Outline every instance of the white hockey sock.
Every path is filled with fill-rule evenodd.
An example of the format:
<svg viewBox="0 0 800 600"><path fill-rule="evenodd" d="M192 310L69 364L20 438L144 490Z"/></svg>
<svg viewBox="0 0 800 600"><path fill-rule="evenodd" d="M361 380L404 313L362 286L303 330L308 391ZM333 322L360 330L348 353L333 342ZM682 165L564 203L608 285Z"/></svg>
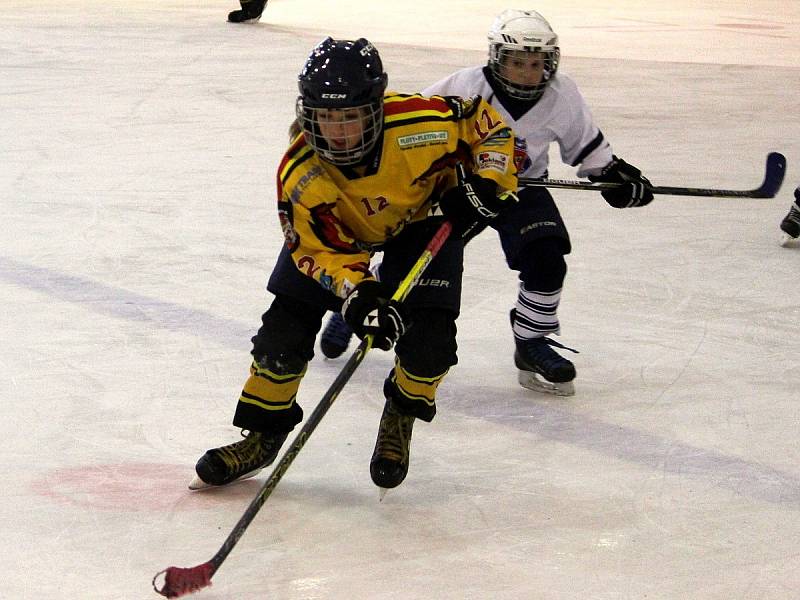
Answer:
<svg viewBox="0 0 800 600"><path fill-rule="evenodd" d="M560 333L560 325L557 314L562 288L549 292L527 291L521 283L516 308L516 315L513 327L513 332L516 339L521 340L531 339Z"/></svg>

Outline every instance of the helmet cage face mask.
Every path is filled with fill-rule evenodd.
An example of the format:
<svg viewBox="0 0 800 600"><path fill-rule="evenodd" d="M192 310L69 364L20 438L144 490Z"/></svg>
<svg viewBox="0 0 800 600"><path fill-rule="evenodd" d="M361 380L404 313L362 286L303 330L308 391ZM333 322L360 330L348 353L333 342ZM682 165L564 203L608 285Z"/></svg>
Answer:
<svg viewBox="0 0 800 600"><path fill-rule="evenodd" d="M553 31L548 22L538 13L534 11L506 10L495 19L488 35L489 43L489 57L488 64L490 71L505 93L513 98L532 102L540 99L558 68L560 53L558 37ZM518 52L537 53L544 63L544 67L541 79L537 84L525 84L510 79L504 72L503 66L510 59L519 58Z"/></svg>
<svg viewBox="0 0 800 600"><path fill-rule="evenodd" d="M357 165L376 145L381 136L383 121L383 102L376 102L350 107L322 108L305 107L302 96L297 101L296 115L303 130L306 142L326 161L338 166Z"/></svg>
<svg viewBox="0 0 800 600"><path fill-rule="evenodd" d="M326 38L312 52L298 78L298 85L300 92L296 107L296 114L307 142L323 160L339 166L359 164L377 144L381 137L383 125L383 97L388 79L383 69L379 53L364 37L354 41Z"/></svg>
<svg viewBox="0 0 800 600"><path fill-rule="evenodd" d="M543 94L550 82L558 67L559 57L559 48L546 50L534 48L522 50L526 52L535 53L545 62L540 83L527 85L515 81L505 75L503 66L508 61L517 58L521 49L502 44L496 44L490 47L490 56L489 67L495 79L500 85L505 93L512 98L530 101L538 100Z"/></svg>

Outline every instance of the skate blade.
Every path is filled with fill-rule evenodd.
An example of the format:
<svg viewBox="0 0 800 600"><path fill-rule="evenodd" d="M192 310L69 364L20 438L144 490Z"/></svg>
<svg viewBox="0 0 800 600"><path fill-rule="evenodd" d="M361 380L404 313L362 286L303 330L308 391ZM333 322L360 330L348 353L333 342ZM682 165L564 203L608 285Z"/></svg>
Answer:
<svg viewBox="0 0 800 600"><path fill-rule="evenodd" d="M389 488L378 487L378 496L379 502L383 501L386 495L389 490Z"/></svg>
<svg viewBox="0 0 800 600"><path fill-rule="evenodd" d="M792 246L794 242L798 241L800 238L795 238L786 233L782 233L781 246L784 247L788 247Z"/></svg>
<svg viewBox="0 0 800 600"><path fill-rule="evenodd" d="M194 478L190 482L188 486L188 490L197 491L213 488L220 488L229 486L233 484L256 476L261 472L262 468L260 468L243 475L227 484L221 485L216 485L208 484L195 474Z"/></svg>
<svg viewBox="0 0 800 600"><path fill-rule="evenodd" d="M526 371L520 370L518 374L518 382L524 388L543 393L559 396L573 396L575 392L573 381L567 382L550 382L541 378L538 378L536 374Z"/></svg>

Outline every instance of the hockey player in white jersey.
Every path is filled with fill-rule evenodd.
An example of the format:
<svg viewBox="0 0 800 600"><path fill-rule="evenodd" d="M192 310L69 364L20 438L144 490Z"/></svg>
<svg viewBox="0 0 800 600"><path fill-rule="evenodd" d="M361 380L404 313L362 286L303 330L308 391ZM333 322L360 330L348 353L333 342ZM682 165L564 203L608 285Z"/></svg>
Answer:
<svg viewBox="0 0 800 600"><path fill-rule="evenodd" d="M528 162L520 168L520 176L535 178L547 177L549 145L554 142L558 144L562 162L578 168L577 175L598 182L620 183L625 185L601 193L612 207L621 208L644 206L653 200L649 182L638 169L614 155L611 147L593 120L590 111L574 80L558 71L560 53L557 34L538 12L530 10L506 10L496 17L488 34L489 44L489 64L462 69L423 90L423 95L468 96L479 94L489 102L527 145ZM515 345L514 361L519 371L519 382L523 387L559 395L573 395L576 372L574 364L553 349L571 350L549 337L560 333L558 309L567 267L564 256L571 251L570 239L565 225L549 191L542 187L523 187L518 192L520 202L490 225L498 232L509 268L518 272L520 283L516 306L510 312ZM339 316L333 315L321 338L321 348L327 357L339 356L346 349L349 335Z"/></svg>

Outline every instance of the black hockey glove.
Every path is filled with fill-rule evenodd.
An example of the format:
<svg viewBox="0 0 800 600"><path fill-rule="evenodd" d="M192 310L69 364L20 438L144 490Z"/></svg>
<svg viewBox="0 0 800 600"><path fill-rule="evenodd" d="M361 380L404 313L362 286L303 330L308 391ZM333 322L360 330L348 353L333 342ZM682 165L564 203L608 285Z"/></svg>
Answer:
<svg viewBox="0 0 800 600"><path fill-rule="evenodd" d="M454 235L464 238L470 237L472 231L486 226L502 211L516 203L516 195L507 193L497 196L497 183L476 175L470 175L463 178L459 177L459 184L445 192L439 202L439 208L446 219L452 224Z"/></svg>
<svg viewBox="0 0 800 600"><path fill-rule="evenodd" d="M646 177L642 176L641 171L618 157L614 156L612 162L607 165L599 175L589 176L589 180L593 182L612 183L619 183L623 185L614 189L603 190L601 194L608 204L616 208L624 208L644 206L650 203L654 197L651 190L652 185Z"/></svg>
<svg viewBox="0 0 800 600"><path fill-rule="evenodd" d="M346 299L342 308L342 314L346 322L361 340L368 334L373 335L373 346L385 350L389 350L404 332L406 327L404 320L404 316L399 303L390 299L391 294L386 291L384 284L372 279L368 279L359 283Z"/></svg>

